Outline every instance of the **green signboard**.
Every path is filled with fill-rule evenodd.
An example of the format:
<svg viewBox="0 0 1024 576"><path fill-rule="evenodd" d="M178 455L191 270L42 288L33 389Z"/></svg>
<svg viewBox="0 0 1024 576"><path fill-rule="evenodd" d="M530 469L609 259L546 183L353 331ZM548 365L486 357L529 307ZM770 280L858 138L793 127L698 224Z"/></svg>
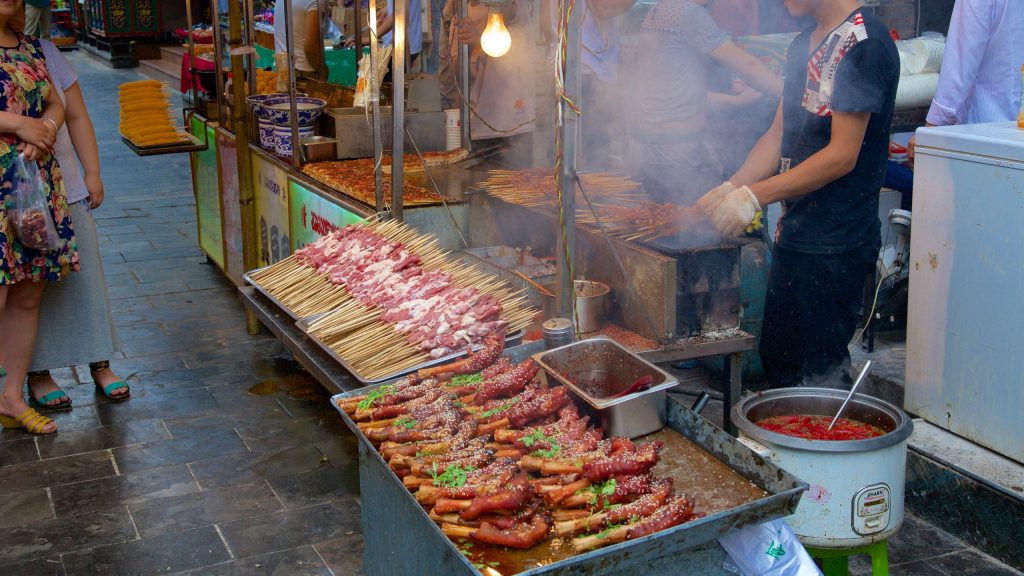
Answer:
<svg viewBox="0 0 1024 576"><path fill-rule="evenodd" d="M292 234L292 247L293 251L315 241L334 230L349 224L357 223L364 218L349 211L301 184L293 180L289 180L289 203L290 227Z"/></svg>
<svg viewBox="0 0 1024 576"><path fill-rule="evenodd" d="M204 128L209 146L204 150L191 153L194 192L196 197L197 222L200 248L221 268L225 267L221 214L216 125L211 123L204 124L201 118L194 115L191 119L191 133L202 140Z"/></svg>

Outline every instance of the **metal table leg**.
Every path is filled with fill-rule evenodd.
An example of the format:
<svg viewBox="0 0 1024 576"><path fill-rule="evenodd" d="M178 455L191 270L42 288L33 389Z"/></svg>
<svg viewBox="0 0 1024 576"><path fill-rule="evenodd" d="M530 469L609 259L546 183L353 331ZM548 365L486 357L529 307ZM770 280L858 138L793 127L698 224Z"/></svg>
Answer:
<svg viewBox="0 0 1024 576"><path fill-rule="evenodd" d="M733 405L741 398L742 378L741 353L737 352L726 356L725 360L728 377L727 386L724 387L723 418L723 425L725 430L733 436L737 436L739 432L731 420L731 412Z"/></svg>

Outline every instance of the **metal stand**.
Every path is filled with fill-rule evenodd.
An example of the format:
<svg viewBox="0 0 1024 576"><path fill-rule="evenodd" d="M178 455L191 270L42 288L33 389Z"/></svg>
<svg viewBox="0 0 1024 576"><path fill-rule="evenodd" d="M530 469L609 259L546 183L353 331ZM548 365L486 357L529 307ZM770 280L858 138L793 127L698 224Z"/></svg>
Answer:
<svg viewBox="0 0 1024 576"><path fill-rule="evenodd" d="M248 311L252 311L259 320L292 354L295 359L320 383L331 392L338 393L357 389L364 386L349 375L336 361L321 350L297 327L294 321L250 286L238 287L239 298Z"/></svg>
<svg viewBox="0 0 1024 576"><path fill-rule="evenodd" d="M392 217L399 221L403 220L403 203L404 181L403 167L404 153L404 92L405 70L406 32L406 14L408 7L408 0L395 0L394 4L395 12L394 17L392 63L392 127L393 133L392 156L392 178L391 183Z"/></svg>
<svg viewBox="0 0 1024 576"><path fill-rule="evenodd" d="M658 350L637 353L650 362L664 362L706 359L724 356L724 369L728 379L723 389L723 426L729 434L736 436L739 432L731 420L731 409L741 397L742 383L742 353L755 349L755 336L741 330L737 330L724 338L708 340L706 336L697 336L678 340Z"/></svg>

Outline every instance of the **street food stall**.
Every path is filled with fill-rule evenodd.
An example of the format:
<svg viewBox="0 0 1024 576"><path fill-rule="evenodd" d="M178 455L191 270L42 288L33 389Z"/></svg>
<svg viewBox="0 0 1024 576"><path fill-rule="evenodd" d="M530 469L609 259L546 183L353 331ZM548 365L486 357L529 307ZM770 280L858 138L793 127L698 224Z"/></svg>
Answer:
<svg viewBox="0 0 1024 576"><path fill-rule="evenodd" d="M723 550L713 540L731 530L794 514L807 484L772 463L765 453L738 440L731 420L741 392L740 354L754 348L754 336L742 329L741 251L756 239L724 239L694 207L653 198L641 180L619 170L578 167L581 11L559 5L554 158L539 151L550 130L474 141L471 126L482 113L465 97L454 110L443 110L428 78L406 78L405 2L396 2L393 44L371 42L356 85L311 79L295 68L292 16L268 27L266 6L231 0L226 26L214 26L214 85L206 100L193 91L186 140L163 150L191 152L201 249L235 282L250 316L271 331L322 384L336 394L332 401L360 443L366 566L374 573L446 571L469 574L642 573L722 573ZM665 394L677 381L650 362L723 358L724 432ZM455 489L477 481L505 486L480 513L465 513L480 500ZM459 48L459 93L470 96L469 52ZM288 54L266 55L269 30L284 31ZM907 427L878 422L878 434L903 437ZM370 2L367 21L376 36L376 5ZM488 22L503 14L501 3L491 3ZM879 524L890 535L903 517ZM158 153L129 138L138 153ZM620 503L636 514L614 513Z"/></svg>

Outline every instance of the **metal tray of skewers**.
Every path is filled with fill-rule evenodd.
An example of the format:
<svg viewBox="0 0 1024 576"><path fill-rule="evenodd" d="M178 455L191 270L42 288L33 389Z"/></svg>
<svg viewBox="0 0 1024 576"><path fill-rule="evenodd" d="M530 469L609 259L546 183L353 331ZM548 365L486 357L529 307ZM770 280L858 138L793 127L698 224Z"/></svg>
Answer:
<svg viewBox="0 0 1024 576"><path fill-rule="evenodd" d="M295 324L299 330L306 334L307 338L321 349L326 354L337 362L359 382L367 385L380 383L426 368L432 367L441 364L466 356L469 350L462 350L406 368L400 371L375 378L368 377L350 364L326 343L310 333L310 325L329 314L328 312L297 320ZM520 344L524 336L524 331L520 330L505 336L506 346L516 346ZM478 344L471 347L474 351L482 348L483 344Z"/></svg>
<svg viewBox="0 0 1024 576"><path fill-rule="evenodd" d="M253 277L271 266L261 268L257 268L243 274L242 278L244 283L252 287L261 295L272 303L283 313L293 320L301 320L291 310L261 286Z"/></svg>
<svg viewBox="0 0 1024 576"><path fill-rule="evenodd" d="M435 465L440 457L419 453L427 445L414 443L416 452L406 455L406 462L417 462L425 455L435 463L425 484L416 478L400 477L393 468L395 454L402 455L402 445L387 460L369 436L382 437L359 418L357 401L373 406L383 390L401 391L402 379L333 396L332 402L359 442L365 570L373 574L533 575L570 574L678 574L696 568L698 558L704 558L704 571L689 573L706 573L707 547L716 538L735 529L793 514L807 485L764 459L672 398L666 400L666 427L641 439L665 442L659 461L652 471L659 476L672 476L677 491L695 500L697 513L678 525L624 540L628 527L600 524L609 509L608 481L592 484L568 497L590 503L574 520L555 522L555 537L545 533L545 540L529 549L514 549L475 541L485 522L477 529L445 523L435 507L429 513L418 497L420 490L438 490L444 476L466 476L474 471L445 463L443 471ZM503 351L514 367L528 364L530 356L543 350L540 343L529 343ZM598 532L570 540L564 537L566 525L571 536L581 521L588 531L596 519ZM550 426L536 425L514 432L533 437ZM398 432L411 421L408 413L386 430ZM680 500L673 496L659 511ZM482 390L490 380L484 379L476 390ZM473 412L463 422L479 416L481 412ZM550 513L557 521L560 509ZM622 522L638 522L634 516Z"/></svg>

